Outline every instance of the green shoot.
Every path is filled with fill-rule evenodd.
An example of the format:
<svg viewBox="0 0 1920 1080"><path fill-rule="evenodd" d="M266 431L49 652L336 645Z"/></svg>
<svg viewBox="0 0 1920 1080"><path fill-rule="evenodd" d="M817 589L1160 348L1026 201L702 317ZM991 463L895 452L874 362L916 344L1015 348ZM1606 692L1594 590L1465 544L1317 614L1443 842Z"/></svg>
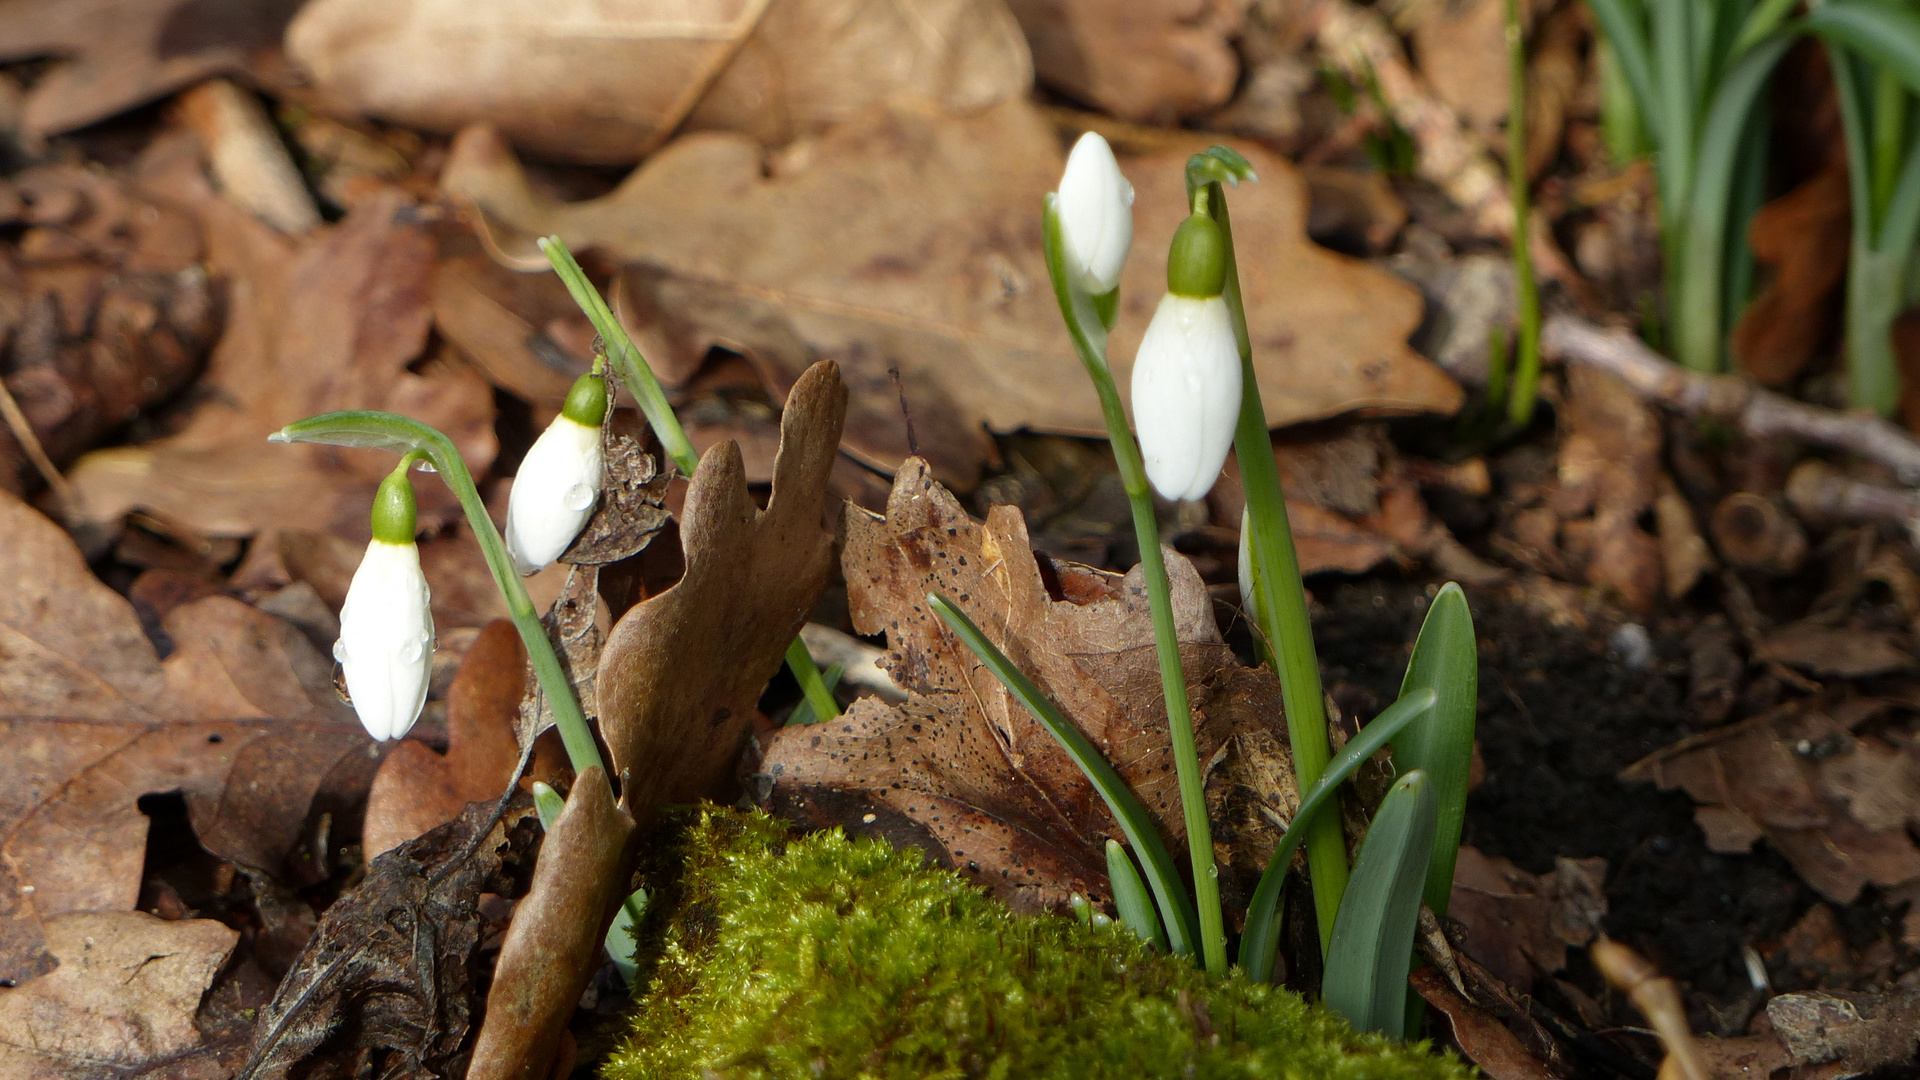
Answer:
<svg viewBox="0 0 1920 1080"><path fill-rule="evenodd" d="M787 719L785 726L802 726L818 722L832 716L823 716L814 706L812 695L807 695L799 702ZM845 664L835 663L820 674L821 688L830 696L838 685L844 673Z"/></svg>
<svg viewBox="0 0 1920 1080"><path fill-rule="evenodd" d="M1373 820L1357 860L1351 883L1337 920L1322 986L1323 1001L1362 1032L1379 1032L1400 1040L1406 1033L1408 978L1417 921L1432 848L1436 814L1432 788L1424 773L1417 769L1402 776L1387 794Z"/></svg>
<svg viewBox="0 0 1920 1080"><path fill-rule="evenodd" d="M1465 814L1475 731L1477 689L1477 647L1471 615L1462 589L1450 582L1434 597L1414 646L1401 689L1402 700L1423 689L1436 694L1434 708L1426 723L1409 726L1393 743L1394 763L1400 771L1424 771L1433 790L1437 811L1433 851L1424 894L1425 903L1439 916L1447 912Z"/></svg>
<svg viewBox="0 0 1920 1080"><path fill-rule="evenodd" d="M1535 410L1541 362L1540 345L1541 322L1538 289L1529 247L1530 185L1526 160L1526 53L1518 0L1505 0L1506 40L1509 65L1509 106L1507 124L1507 168L1510 199L1514 215L1511 244L1519 325L1516 361L1507 411L1507 426L1516 431L1529 427Z"/></svg>
<svg viewBox="0 0 1920 1080"><path fill-rule="evenodd" d="M1145 884L1124 847L1115 840L1108 839L1105 846L1110 883L1121 922L1149 943L1162 950L1167 949L1167 941L1158 914Z"/></svg>
<svg viewBox="0 0 1920 1080"><path fill-rule="evenodd" d="M637 973L635 958L637 947L636 932L650 899L645 888L635 891L623 900L613 919L604 939L604 949L628 988L633 988Z"/></svg>

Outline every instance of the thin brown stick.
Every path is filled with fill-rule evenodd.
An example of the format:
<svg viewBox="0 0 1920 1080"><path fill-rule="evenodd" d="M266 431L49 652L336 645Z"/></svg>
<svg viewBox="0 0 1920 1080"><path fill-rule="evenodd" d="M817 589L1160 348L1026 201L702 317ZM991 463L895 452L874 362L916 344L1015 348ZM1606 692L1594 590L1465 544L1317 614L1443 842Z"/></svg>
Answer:
<svg viewBox="0 0 1920 1080"><path fill-rule="evenodd" d="M1680 1080L1713 1080L1699 1045L1691 1030L1675 982L1661 974L1654 965L1629 948L1604 936L1590 945L1590 957L1606 979L1627 994L1661 1039L1668 1057L1661 1070L1661 1076L1677 1075Z"/></svg>
<svg viewBox="0 0 1920 1080"><path fill-rule="evenodd" d="M1871 414L1839 411L1793 401L1763 389L1738 376L1703 374L1686 370L1653 351L1627 331L1610 329L1562 312L1547 319L1541 345L1548 356L1605 370L1626 382L1639 396L1685 416L1710 417L1730 423L1750 438L1789 437L1851 453L1891 468L1903 483L1920 484L1920 443L1900 428Z"/></svg>
<svg viewBox="0 0 1920 1080"><path fill-rule="evenodd" d="M4 380L0 380L0 414L18 444L57 498L69 522L80 521L80 502L77 494L51 460Z"/></svg>

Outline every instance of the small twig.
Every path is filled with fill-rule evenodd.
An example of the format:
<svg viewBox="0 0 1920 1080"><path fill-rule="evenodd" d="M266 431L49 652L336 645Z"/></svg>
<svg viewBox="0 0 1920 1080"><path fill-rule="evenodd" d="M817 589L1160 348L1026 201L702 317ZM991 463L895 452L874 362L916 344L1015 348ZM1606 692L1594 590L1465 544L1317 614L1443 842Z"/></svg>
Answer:
<svg viewBox="0 0 1920 1080"><path fill-rule="evenodd" d="M1911 491L1884 487L1848 478L1826 463L1818 460L1808 460L1795 467L1786 484L1786 496L1794 511L1804 519L1821 524L1839 524L1859 522L1877 522L1895 525L1907 531L1920 545L1920 496Z"/></svg>
<svg viewBox="0 0 1920 1080"><path fill-rule="evenodd" d="M896 363L888 368L888 372L896 388L896 392L905 427L905 432L910 456L920 456L911 410L905 395L903 382L899 367Z"/></svg>
<svg viewBox="0 0 1920 1080"><path fill-rule="evenodd" d="M1542 334L1546 354L1606 371L1625 381L1639 396L1686 416L1715 418L1731 423L1751 439L1786 436L1846 451L1891 468L1903 483L1920 483L1920 442L1896 426L1871 414L1838 411L1797 402L1762 389L1739 376L1699 374L1682 368L1645 346L1627 331L1607 329L1579 317L1561 313L1549 318Z"/></svg>
<svg viewBox="0 0 1920 1080"><path fill-rule="evenodd" d="M1667 1064L1661 1068L1661 1076L1676 1075L1681 1080L1711 1080L1712 1075L1688 1023L1677 987L1671 979L1661 975L1656 967L1629 948L1603 936L1590 947L1590 955L1596 966L1610 983L1627 994L1659 1036L1668 1056Z"/></svg>
<svg viewBox="0 0 1920 1080"><path fill-rule="evenodd" d="M67 482L45 451L43 446L4 380L0 380L0 414L18 444L59 501L69 522L81 521L81 506L78 494Z"/></svg>
<svg viewBox="0 0 1920 1080"><path fill-rule="evenodd" d="M1735 492L1722 499L1713 512L1709 524L1717 548L1729 563L1739 568L1778 577L1790 575L1799 569L1809 551L1807 538L1799 523L1781 507L1764 496L1749 492Z"/></svg>

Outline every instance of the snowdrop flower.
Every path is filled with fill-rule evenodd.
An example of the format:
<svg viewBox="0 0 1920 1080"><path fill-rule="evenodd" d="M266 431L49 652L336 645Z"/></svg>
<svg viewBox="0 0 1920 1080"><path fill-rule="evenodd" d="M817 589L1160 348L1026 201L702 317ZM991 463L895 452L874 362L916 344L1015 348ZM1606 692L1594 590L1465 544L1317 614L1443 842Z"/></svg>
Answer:
<svg viewBox="0 0 1920 1080"><path fill-rule="evenodd" d="M1232 444L1241 403L1242 373L1238 345L1230 312L1221 295L1225 279L1225 241L1217 223L1203 213L1190 216L1176 232L1168 260L1168 287L1144 335L1132 369L1132 406L1148 479L1163 497L1172 500L1201 498L1212 488Z"/></svg>
<svg viewBox="0 0 1920 1080"><path fill-rule="evenodd" d="M376 740L399 739L416 722L427 695L435 640L428 589L414 540L415 499L406 471L411 461L404 462L380 484L372 512L373 537L352 580L340 615L341 634L334 647L334 656L342 665L351 702L362 724Z"/></svg>
<svg viewBox="0 0 1920 1080"><path fill-rule="evenodd" d="M562 555L589 519L602 483L604 466L601 427L609 405L604 378L590 373L575 381L561 413L538 438L522 462L511 489L505 534L508 553L522 574L534 573Z"/></svg>
<svg viewBox="0 0 1920 1080"><path fill-rule="evenodd" d="M1105 138L1089 131L1077 141L1069 156L1058 189L1058 212L1068 263L1090 295L1097 296L1112 292L1116 287L1131 243L1133 228L1131 209L1135 191L1119 170L1115 157Z"/></svg>

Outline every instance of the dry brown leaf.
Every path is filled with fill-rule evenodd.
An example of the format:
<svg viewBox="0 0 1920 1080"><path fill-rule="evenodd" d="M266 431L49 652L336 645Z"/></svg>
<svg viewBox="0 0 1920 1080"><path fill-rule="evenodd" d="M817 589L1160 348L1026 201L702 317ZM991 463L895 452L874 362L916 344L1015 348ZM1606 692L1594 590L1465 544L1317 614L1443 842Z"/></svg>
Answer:
<svg viewBox="0 0 1920 1080"><path fill-rule="evenodd" d="M485 373L491 382L531 402L556 408L562 406L574 380L589 370L591 357L576 355L562 345L548 329L559 322L577 335L579 326L585 326L589 341L593 332L556 275L512 273L483 255L470 253L442 260L434 276L432 300L435 327Z"/></svg>
<svg viewBox="0 0 1920 1080"><path fill-rule="evenodd" d="M1530 1052L1520 1040L1493 1016L1461 996L1437 970L1423 967L1413 972L1409 980L1417 993L1447 1017L1455 1044L1466 1058L1493 1080L1555 1080L1556 1075L1548 1065Z"/></svg>
<svg viewBox="0 0 1920 1080"><path fill-rule="evenodd" d="M243 1079L279 1080L290 1075L351 1075L370 1055L385 1059L392 1076L457 1077L465 1075L471 1019L479 1005L480 950L486 921L478 902L482 892L515 897L524 887L540 829L530 799L523 794L508 803L471 804L458 818L371 861L366 878L327 909L307 946L258 1018Z"/></svg>
<svg viewBox="0 0 1920 1080"><path fill-rule="evenodd" d="M597 246L630 266L621 281L634 322L657 326L670 351L650 357L668 383L686 379L716 342L749 355L777 399L816 357L836 359L854 392L846 448L873 465L893 469L911 450L899 402L903 395L919 445L941 478L970 487L991 448L985 430L1105 434L1097 400L1073 356L1047 278L1041 248L1040 197L1057 183L1063 157L1053 131L1031 105L1019 100L971 118L942 117L906 106L869 112L769 162L758 145L737 136L706 135L679 139L604 198L565 206L537 196L503 145L479 128L462 134L442 180L448 192L483 208L503 249L517 258L535 257L530 238L555 232L576 248ZM1262 179L1232 195L1259 380L1270 423L1275 426L1357 410L1452 412L1461 400L1458 385L1404 344L1422 314L1418 292L1385 272L1320 248L1305 237L1305 185L1286 161L1243 144ZM1122 162L1137 190L1135 235L1111 357L1123 395L1141 334L1164 290L1164 252L1186 208L1182 176L1186 152L1206 145L1196 138L1188 148Z"/></svg>
<svg viewBox="0 0 1920 1080"><path fill-rule="evenodd" d="M1761 836L1790 861L1811 887L1832 901L1849 904L1869 882L1887 888L1920 880L1920 852L1904 825L1920 806L1920 790L1910 765L1890 760L1883 745L1854 737L1831 718L1809 706L1794 703L1742 722L1682 740L1622 770L1622 780L1654 782L1664 789L1681 788L1700 806L1696 813L1714 851L1743 851ZM1889 781L1890 789L1865 792L1861 786L1876 779Z"/></svg>
<svg viewBox="0 0 1920 1080"><path fill-rule="evenodd" d="M1019 27L1003 6L990 0L921 0L907 7L840 0L697 0L667 5L638 0L571 0L532 6L509 0L318 0L305 6L286 33L288 52L340 106L414 127L450 133L476 121L497 125L518 146L546 157L604 164L637 162L677 129L738 131L771 146L822 130L864 105L898 95L924 96L954 111L974 111L1028 93L1032 64Z"/></svg>
<svg viewBox="0 0 1920 1080"><path fill-rule="evenodd" d="M1170 125L1225 104L1235 89L1240 64L1230 39L1239 29L1250 0L1011 0L1009 5L1031 44L1035 71L1041 82L1124 120Z"/></svg>
<svg viewBox="0 0 1920 1080"><path fill-rule="evenodd" d="M602 732L628 808L643 822L664 802L684 802L706 796L731 773L763 689L824 588L831 561L831 534L823 525L826 484L845 415L847 392L833 363L824 362L809 369L794 386L782 418L782 441L766 510L758 510L746 485L738 447L728 441L707 451L695 473L679 523L686 570L677 585L632 607L612 629L601 657L596 686Z"/></svg>
<svg viewBox="0 0 1920 1080"><path fill-rule="evenodd" d="M1767 1017L1792 1056L1792 1064L1839 1062L1843 1068L1829 1075L1839 1078L1857 1076L1887 1065L1910 1060L1920 1048L1920 992L1910 990L1883 993L1819 992L1780 995L1767 1002Z"/></svg>
<svg viewBox="0 0 1920 1080"><path fill-rule="evenodd" d="M370 787L362 836L363 852L368 860L457 817L467 804L499 798L512 781L521 752L513 730L524 689L526 653L513 623L503 620L489 624L470 648L449 691L447 711L447 752L441 756L416 739L402 741L388 752Z"/></svg>
<svg viewBox="0 0 1920 1080"><path fill-rule="evenodd" d="M1844 162L1838 162L1757 210L1747 234L1755 259L1773 268L1772 279L1741 315L1730 334L1729 347L1744 372L1767 387L1783 387L1795 378L1828 340L1836 313L1834 298L1847 267L1850 239L1849 188Z"/></svg>
<svg viewBox="0 0 1920 1080"><path fill-rule="evenodd" d="M864 698L839 720L780 730L765 746L763 794L783 813L815 826L834 825L920 847L1024 910L1063 904L1070 892L1102 896L1107 889L1101 838L1118 832L1074 762L929 611L923 597L936 589L959 605L1060 707L1110 760L1171 838L1183 834L1147 603L1137 572L1125 578L1034 555L1019 511L999 506L984 524L974 523L919 459L909 459L897 477L886 517L849 507L843 566L856 631L888 635L888 671L911 696L900 706ZM1284 745L1278 684L1262 670L1242 668L1219 638L1208 593L1190 563L1169 557L1177 631L1196 709L1196 737L1202 761L1224 752L1209 792L1210 816L1227 827L1216 838L1235 868L1262 867L1276 838L1262 811L1289 817L1298 799Z"/></svg>
<svg viewBox="0 0 1920 1080"><path fill-rule="evenodd" d="M1915 661L1903 634L1853 627L1829 627L1809 620L1778 628L1756 643L1754 660L1781 663L1821 676L1859 678L1886 674L1911 668Z"/></svg>
<svg viewBox="0 0 1920 1080"><path fill-rule="evenodd" d="M46 923L47 950L60 962L56 969L15 988L0 987L0 1078L7 1080L95 1080L136 1075L223 1076L229 1071L213 1061L195 1061L204 1045L194 1021L202 999L240 935L212 918L168 921L139 911L67 914Z"/></svg>
<svg viewBox="0 0 1920 1080"><path fill-rule="evenodd" d="M1639 526L1638 520L1654 501L1660 478L1661 433L1658 418L1620 379L1584 366L1570 366L1567 372L1567 399L1562 412L1567 431L1561 447L1555 509L1565 520L1591 513L1589 552L1567 551L1568 558L1584 569L1589 582L1613 594L1629 611L1649 611L1661 592L1663 565L1658 541Z"/></svg>
<svg viewBox="0 0 1920 1080"><path fill-rule="evenodd" d="M341 225L316 230L296 244L213 194L201 174L191 139L162 138L141 166L150 186L165 185L199 214L207 229L210 266L227 281L230 317L201 384L204 391L179 433L145 445L94 452L77 463L70 477L93 523L111 523L136 506L150 508L212 536L245 536L267 527L316 529L365 538L372 491L392 466L391 454L306 444L270 448L265 436L295 419L339 408L381 408L415 417L447 432L474 473L484 473L496 450L491 389L473 370L437 359L420 375L409 370L427 343L434 244L401 196L388 192L354 209ZM416 483L423 525L457 518L457 505L442 483Z"/></svg>
<svg viewBox="0 0 1920 1080"><path fill-rule="evenodd" d="M61 58L27 93L20 125L31 140L77 128L149 102L216 73L242 71L258 52L278 45L281 32L299 4L293 0L258 0L254 2L187 0L8 0L0 5L0 61Z"/></svg>
<svg viewBox="0 0 1920 1080"><path fill-rule="evenodd" d="M1462 2L1426 4L1417 9L1423 16L1412 28L1411 43L1419 71L1438 99L1451 108L1466 124L1484 137L1495 137L1508 109L1506 89L1509 73L1505 35L1504 0L1466 0Z"/></svg>
<svg viewBox="0 0 1920 1080"><path fill-rule="evenodd" d="M1566 966L1566 942L1552 927L1557 895L1551 883L1526 872L1504 858L1489 856L1470 846L1461 847L1447 916L1461 924L1460 947L1509 985L1525 992L1533 986L1536 969L1548 975Z"/></svg>

